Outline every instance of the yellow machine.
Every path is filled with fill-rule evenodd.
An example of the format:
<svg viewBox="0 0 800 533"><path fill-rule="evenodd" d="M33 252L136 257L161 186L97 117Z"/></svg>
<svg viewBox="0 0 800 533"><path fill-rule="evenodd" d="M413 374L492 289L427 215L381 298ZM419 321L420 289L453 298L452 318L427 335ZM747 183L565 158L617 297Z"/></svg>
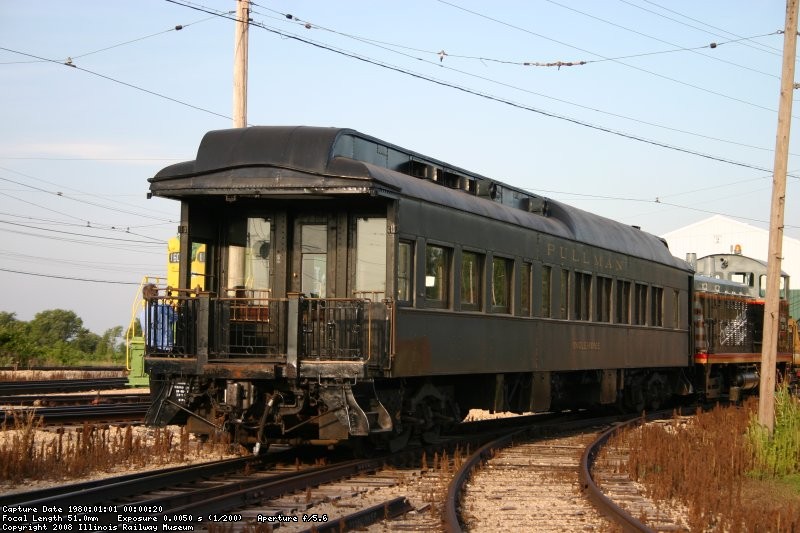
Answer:
<svg viewBox="0 0 800 533"><path fill-rule="evenodd" d="M205 244L192 243L191 281L188 286L194 289L199 287L201 290L205 288L205 262L206 248ZM167 285L172 288L176 288L180 287L179 278L180 250L180 241L178 237L169 238L168 244Z"/></svg>

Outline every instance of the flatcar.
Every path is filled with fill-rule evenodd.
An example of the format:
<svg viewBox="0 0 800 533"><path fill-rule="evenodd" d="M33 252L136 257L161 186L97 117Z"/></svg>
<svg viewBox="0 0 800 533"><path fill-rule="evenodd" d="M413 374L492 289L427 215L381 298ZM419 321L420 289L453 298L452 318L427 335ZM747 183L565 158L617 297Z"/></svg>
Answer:
<svg viewBox="0 0 800 533"><path fill-rule="evenodd" d="M676 394L700 393L718 372L697 373L692 311L694 272L688 263L671 255L664 240L643 231L560 203L349 129L306 127L252 127L208 132L200 143L196 159L166 167L150 179L150 194L181 201L178 297L161 291L148 305L172 305L176 314L171 346L147 346L146 361L154 401L145 421L150 425L183 424L194 433L229 432L235 441L258 449L273 443L369 441L394 449L413 439L430 440L473 408L514 413L609 405L638 410L658 406ZM206 253L203 287L193 286L189 251L202 245Z"/></svg>

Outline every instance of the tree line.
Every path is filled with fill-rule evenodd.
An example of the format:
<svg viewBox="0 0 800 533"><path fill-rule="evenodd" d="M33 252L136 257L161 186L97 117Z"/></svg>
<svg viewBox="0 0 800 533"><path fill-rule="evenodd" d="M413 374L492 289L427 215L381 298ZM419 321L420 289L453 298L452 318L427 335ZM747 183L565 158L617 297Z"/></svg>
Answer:
<svg viewBox="0 0 800 533"><path fill-rule="evenodd" d="M17 364L21 366L93 364L103 363L122 364L125 360L125 346L123 325L108 329L100 336L83 327L83 320L72 311L59 309L41 311L30 321L19 320L14 312L0 312L0 364L5 365Z"/></svg>

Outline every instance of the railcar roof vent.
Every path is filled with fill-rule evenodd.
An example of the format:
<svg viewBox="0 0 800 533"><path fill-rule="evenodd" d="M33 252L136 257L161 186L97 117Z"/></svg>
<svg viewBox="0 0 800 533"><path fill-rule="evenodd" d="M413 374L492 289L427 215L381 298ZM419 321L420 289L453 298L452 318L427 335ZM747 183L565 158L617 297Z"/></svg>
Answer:
<svg viewBox="0 0 800 533"><path fill-rule="evenodd" d="M523 198L521 204L521 208L535 214L541 215L545 217L549 215L549 201L545 198L532 196L532 197Z"/></svg>
<svg viewBox="0 0 800 533"><path fill-rule="evenodd" d="M421 161L413 160L414 159L408 161L400 171L411 176L423 179L434 179L435 171L436 169L431 165Z"/></svg>

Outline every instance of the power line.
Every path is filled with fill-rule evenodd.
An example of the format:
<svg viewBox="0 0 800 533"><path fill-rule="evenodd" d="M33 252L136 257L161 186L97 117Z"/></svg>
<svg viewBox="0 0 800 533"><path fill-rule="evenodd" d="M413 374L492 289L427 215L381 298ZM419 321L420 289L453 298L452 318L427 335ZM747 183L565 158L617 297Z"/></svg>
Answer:
<svg viewBox="0 0 800 533"><path fill-rule="evenodd" d="M630 6L688 27L719 37L727 37L687 23L635 4L626 0L618 0L621 2ZM661 9L692 21L736 37L744 41L750 40L734 33L688 16L649 0L643 0L646 2ZM738 43L761 52L766 53L780 57L782 56L782 50L778 48L758 43L758 47L746 42Z"/></svg>
<svg viewBox="0 0 800 533"><path fill-rule="evenodd" d="M5 224L10 225L43 231L47 231L62 234L86 237L98 239L110 240L118 242L153 244L155 242L161 243L163 246L163 241L153 238L148 238L148 240L122 239L118 237L110 237L94 235L90 235L79 233L40 227L13 222L4 220L0 220L0 224Z"/></svg>
<svg viewBox="0 0 800 533"><path fill-rule="evenodd" d="M620 61L613 61L619 64L632 69L698 90L740 103L775 113L777 113L777 110L709 89L680 80ZM474 15L525 33L571 48L609 60L610 58L546 36L521 27L463 7L444 0L436 0L438 2Z"/></svg>
<svg viewBox="0 0 800 533"><path fill-rule="evenodd" d="M310 23L290 14L284 14L285 19L293 20L307 29L320 29L371 45L384 50L434 65L441 68L525 93L530 94L583 109L657 128L733 145L774 153L774 148L761 147L740 142L716 137L651 122L604 110L580 104L560 98L555 97L496 80L492 78L472 73L404 53L387 47L396 47L426 53L450 55L444 52L431 52L415 48L379 41L341 32ZM606 60L581 61L582 64L600 62ZM489 60L491 61L506 62L501 60ZM453 56L457 57L469 57L467 56Z"/></svg>
<svg viewBox="0 0 800 533"><path fill-rule="evenodd" d="M678 45L639 31L621 25L585 12L562 4L553 0L545 0L548 2L559 7L612 26L647 38L673 46L678 46ZM690 49L686 48L685 50L702 56L707 58L773 78L780 79L779 76L769 73L764 72L717 57L699 53L696 49ZM706 47L713 48L719 47L719 43L715 43ZM777 35L782 32L779 30L766 35ZM603 61L616 61L617 59L608 58Z"/></svg>
<svg viewBox="0 0 800 533"><path fill-rule="evenodd" d="M52 63L65 66L70 67L95 76L145 93L182 105L206 113L232 121L232 117L206 109L148 89L104 75L76 65L73 63L67 63L60 61L45 58L24 52L3 47L0 47L0 50L6 51Z"/></svg>
<svg viewBox="0 0 800 533"><path fill-rule="evenodd" d="M493 58L482 56L465 55L448 52L444 49L437 51L422 49L400 44L388 42L343 32L304 20L292 14L282 12L263 6L258 6L273 13L280 14L281 18L261 13L255 10L250 12L285 22L289 21L302 26L307 29L318 29L365 43L379 45L422 53L438 57L440 62L449 58L473 60L508 65L529 67L534 66L578 66L609 61L658 55L679 52L692 51L706 49L713 49L726 44L737 42L742 40L778 34L780 31L744 38L720 42L711 43L693 47L677 47L673 49L633 54L606 59L571 61L525 61ZM771 74L765 74L774 77L778 77ZM251 6L258 5L251 2ZM571 9L564 5L565 9Z"/></svg>
<svg viewBox="0 0 800 533"><path fill-rule="evenodd" d="M144 214L96 203L66 195L59 191L51 191L28 184L0 176L0 180L9 182L41 192L70 200L95 207L112 211L150 219L157 220L164 222L174 222L176 221L153 216L149 214ZM28 175L2 167L0 169L34 179L38 179ZM121 202L116 202L122 205L131 205Z"/></svg>
<svg viewBox="0 0 800 533"><path fill-rule="evenodd" d="M585 121L543 110L508 100L449 82L417 73L345 50L340 49L276 29L250 20L250 25L278 35L286 39L290 39L370 64L442 86L454 89L519 109L528 111L625 138L711 160L769 173L769 169L704 153L694 150L680 147L649 139L633 134L589 123ZM209 9L173 0L165 0L171 3L213 14ZM233 17L221 14L217 15L232 20L237 20Z"/></svg>
<svg viewBox="0 0 800 533"><path fill-rule="evenodd" d="M17 274L56 279L75 281L99 283L126 285L139 285L139 282L127 282L121 281L101 280L54 275L26 272L3 268L0 268L0 271Z"/></svg>
<svg viewBox="0 0 800 533"><path fill-rule="evenodd" d="M182 30L190 26L198 24L216 18L215 16L212 16L193 22L186 24L178 24L171 28L141 37L133 39L123 42L111 45L92 51L76 55L69 56L68 60L72 60L88 56L137 42L168 33ZM9 64L47 62L48 60L44 59L40 59L35 61L19 62L2 62L0 65Z"/></svg>
<svg viewBox="0 0 800 533"><path fill-rule="evenodd" d="M56 241L59 243L67 243L78 244L97 247L101 247L105 249L114 249L121 250L138 254L157 254L161 255L163 252L145 249L145 247L152 247L156 245L152 243L137 245L135 249L128 245L116 242L100 243L93 241L88 241L63 237L58 237L23 231L13 230L0 227L0 231L20 235L48 240Z"/></svg>

